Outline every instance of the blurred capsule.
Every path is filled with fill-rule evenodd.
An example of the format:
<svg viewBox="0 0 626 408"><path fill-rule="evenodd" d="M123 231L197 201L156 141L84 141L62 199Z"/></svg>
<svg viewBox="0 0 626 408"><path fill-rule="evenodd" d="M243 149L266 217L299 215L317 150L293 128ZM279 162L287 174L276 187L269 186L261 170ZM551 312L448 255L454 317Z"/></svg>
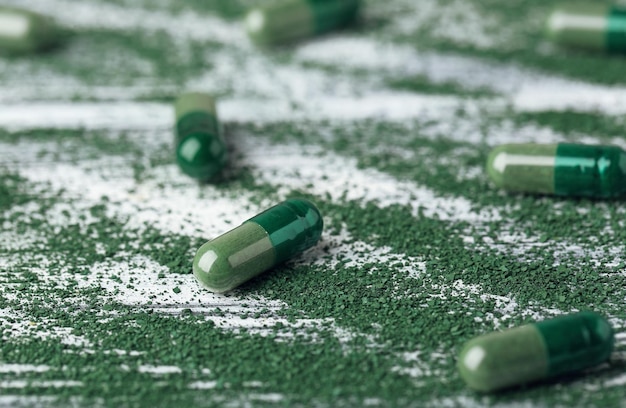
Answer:
<svg viewBox="0 0 626 408"><path fill-rule="evenodd" d="M200 180L209 180L218 174L224 166L227 160L227 150L224 142L220 134L216 111L215 102L211 95L193 92L181 95L175 103L176 127L176 156L179 166L187 175Z"/></svg>
<svg viewBox="0 0 626 408"><path fill-rule="evenodd" d="M287 43L324 33L347 25L354 21L357 15L361 0L278 0L265 6L253 9L248 14L245 20L246 29L251 39L256 43L262 45L274 45Z"/></svg>
<svg viewBox="0 0 626 408"><path fill-rule="evenodd" d="M49 18L31 11L10 7L0 6L0 50L19 53L37 51L52 47L60 41L61 32L54 22Z"/></svg>
<svg viewBox="0 0 626 408"><path fill-rule="evenodd" d="M487 172L496 186L510 191L569 196L582 196L598 198L616 197L626 193L626 152L617 146L561 143L557 144L507 144L496 147L490 152L487 162Z"/></svg>
<svg viewBox="0 0 626 408"><path fill-rule="evenodd" d="M575 3L559 5L550 15L547 22L547 33L552 40L563 45L575 47L613 52L626 52L626 8L590 2L588 3Z"/></svg>

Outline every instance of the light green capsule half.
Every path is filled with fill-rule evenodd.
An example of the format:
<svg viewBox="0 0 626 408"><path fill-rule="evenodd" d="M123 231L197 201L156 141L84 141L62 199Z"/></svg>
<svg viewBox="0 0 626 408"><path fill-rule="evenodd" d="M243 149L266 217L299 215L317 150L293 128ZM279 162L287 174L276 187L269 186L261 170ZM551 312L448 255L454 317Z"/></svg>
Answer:
<svg viewBox="0 0 626 408"><path fill-rule="evenodd" d="M458 367L460 375L471 388L480 391L487 392L517 384L521 384L544 378L548 373L549 361L545 344L539 331L533 325L526 325L503 332L495 332L473 339L464 346L458 361Z"/></svg>
<svg viewBox="0 0 626 408"><path fill-rule="evenodd" d="M268 234L259 224L252 222L246 222L238 227L204 244L198 251L193 263L193 271L195 276L200 283L212 292L223 293L236 287L273 266L275 262L275 250Z"/></svg>
<svg viewBox="0 0 626 408"><path fill-rule="evenodd" d="M216 106L214 98L212 96L205 93L195 92L190 92L182 95L175 101L175 110L176 120L178 121L188 114L200 111L209 113L216 117Z"/></svg>
<svg viewBox="0 0 626 408"><path fill-rule="evenodd" d="M49 18L30 11L14 8L0 6L0 50L19 53L24 52L31 52L46 49L56 44L60 40L61 32L53 21Z"/></svg>
<svg viewBox="0 0 626 408"><path fill-rule="evenodd" d="M557 144L508 144L494 148L489 155L487 162L487 171L491 179L497 187L512 191L529 192L544 194L554 194L554 173L556 158Z"/></svg>
<svg viewBox="0 0 626 408"><path fill-rule="evenodd" d="M596 3L570 3L558 6L549 17L547 21L547 35L555 42L565 45L598 50L602 50L606 48L607 40L607 32L609 25L609 8L606 4Z"/></svg>
<svg viewBox="0 0 626 408"><path fill-rule="evenodd" d="M296 38L303 38L312 35L315 31L313 10L306 0L288 0L290 1L276 2L264 8L255 9L250 11L246 17L245 22L246 29L251 39L255 42L263 45L284 43Z"/></svg>

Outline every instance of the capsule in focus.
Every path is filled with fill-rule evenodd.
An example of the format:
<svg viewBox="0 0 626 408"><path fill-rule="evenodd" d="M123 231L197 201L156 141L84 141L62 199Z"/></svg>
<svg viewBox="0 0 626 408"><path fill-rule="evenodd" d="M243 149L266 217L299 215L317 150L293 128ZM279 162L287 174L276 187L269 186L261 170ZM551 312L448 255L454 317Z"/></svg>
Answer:
<svg viewBox="0 0 626 408"><path fill-rule="evenodd" d="M626 52L626 8L590 2L588 3L574 3L559 5L550 15L547 22L547 33L552 40L563 45L575 47L613 52Z"/></svg>
<svg viewBox="0 0 626 408"><path fill-rule="evenodd" d="M496 186L510 191L571 196L581 196L599 198L616 197L626 193L626 152L617 146L560 143L558 144L509 144L498 146L490 152L487 162L487 172Z"/></svg>
<svg viewBox="0 0 626 408"><path fill-rule="evenodd" d="M580 312L522 326L501 332L494 332L475 338L464 345L458 360L459 373L468 386L478 391L487 392L532 382L568 373L572 373L601 363L608 360L613 349L614 337L613 331L607 320L600 315L592 312Z"/></svg>
<svg viewBox="0 0 626 408"><path fill-rule="evenodd" d="M260 45L274 45L287 43L317 35L346 26L355 20L360 6L360 0L277 0L265 6L253 9L248 13L245 19L245 24L249 37L256 43Z"/></svg>
<svg viewBox="0 0 626 408"><path fill-rule="evenodd" d="M193 263L193 272L198 281L212 292L220 293L228 291L278 264L315 245L320 239L323 227L323 220L318 210L313 203L303 199L289 199L253 217L234 229L206 243L198 250Z"/></svg>
<svg viewBox="0 0 626 408"><path fill-rule="evenodd" d="M175 104L176 126L176 156L179 167L188 175L199 180L209 180L218 174L223 168L227 160L227 151L226 146L221 136L216 112L215 101L210 95L202 93L187 93L180 96Z"/></svg>
<svg viewBox="0 0 626 408"><path fill-rule="evenodd" d="M31 52L42 50L52 47L59 41L60 31L52 19L31 11L10 7L0 6L0 50L18 53Z"/></svg>

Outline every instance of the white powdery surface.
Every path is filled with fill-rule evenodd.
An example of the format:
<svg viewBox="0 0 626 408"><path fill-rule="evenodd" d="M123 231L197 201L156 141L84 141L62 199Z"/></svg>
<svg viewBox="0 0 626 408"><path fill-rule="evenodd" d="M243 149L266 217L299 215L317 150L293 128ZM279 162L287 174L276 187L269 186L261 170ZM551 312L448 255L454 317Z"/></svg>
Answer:
<svg viewBox="0 0 626 408"><path fill-rule="evenodd" d="M315 251L307 251L299 258L298 263L318 265L327 268L335 270L339 267L344 268L359 268L366 264L382 264L387 271L391 268L395 269L406 277L411 278L416 278L422 276L426 271L425 262L421 259L414 257L407 256L403 254L394 253L390 247L377 247L365 242L353 239L346 228L343 228L338 235L326 235L324 238L324 244L329 247L328 251L323 253L319 250Z"/></svg>
<svg viewBox="0 0 626 408"><path fill-rule="evenodd" d="M117 212L135 228L155 224L170 232L207 236L223 232L231 223L256 214L260 208L250 206L250 194L244 194L237 199L229 198L224 193L212 186L200 187L172 165L156 168L154 177L144 185L138 184L131 178L132 170L129 162L127 171L122 171L124 164L118 165L116 178L101 175L110 164L109 158L88 161L89 173L76 165L58 164L34 167L27 165L36 161L39 149L35 145L28 149L4 144L6 157L21 157L17 164L26 163L25 168L20 168L20 174L35 182L46 182L55 190L65 189L70 196L77 196L89 203L99 203L103 196L108 196ZM406 181L400 181L391 176L376 170L359 168L356 159L335 155L316 146L288 144L284 145L273 145L263 138L246 138L245 154L241 164L250 167L256 178L276 187L277 195L284 197L294 190L306 192L322 197L328 196L335 201L356 201L362 204L370 202L382 208L397 204L410 206L415 217L421 212L427 217L434 217L442 220L480 222L498 219L500 215L493 209L483 209L478 212L472 211L473 203L463 197L442 197L429 188ZM155 184L164 184L159 189Z"/></svg>
<svg viewBox="0 0 626 408"><path fill-rule="evenodd" d="M392 121L400 121L414 118L446 116L460 108L472 111L472 104L459 98L451 96L427 96L404 92L380 91L361 96L348 97L336 96L328 96L312 98L305 104L294 104L286 99L221 99L218 106L221 122L240 122L261 123L288 122L306 120L316 121L327 120L359 120L373 118ZM55 102L15 103L3 106L0 112L0 126L12 131L42 128L130 130L135 129L151 130L174 129L174 114L172 105L155 103L122 101L118 102Z"/></svg>
<svg viewBox="0 0 626 408"><path fill-rule="evenodd" d="M410 377L415 387L425 387L432 383L426 380L431 380L435 378L441 379L442 371L433 367L433 363L436 362L436 364L445 365L445 356L441 356L438 352L427 356L421 351L416 351L399 353L397 356L403 361L402 365L395 365L390 371Z"/></svg>
<svg viewBox="0 0 626 408"><path fill-rule="evenodd" d="M602 385L605 387L609 387L622 386L626 385L626 374L621 374L623 375L618 376L607 381Z"/></svg>
<svg viewBox="0 0 626 408"><path fill-rule="evenodd" d="M483 49L496 48L500 49L509 47L515 43L517 32L509 27L502 25L496 17L479 9L469 1L457 0L444 2L437 0L422 0L418 3L410 0L398 0L383 2L373 1L368 4L365 13L367 17L377 19L392 20L385 28L384 34L388 36L398 35L415 37L415 42L419 47L419 35L424 27L430 27L427 31L429 37L448 40L461 45L469 45Z"/></svg>
<svg viewBox="0 0 626 408"><path fill-rule="evenodd" d="M461 279L457 279L450 284L441 284L433 279L424 283L428 287L425 289L432 293L431 297L443 300L453 300L458 303L458 299L462 299L466 308L466 312L471 313L474 304L479 310L483 307L478 303L490 302L494 303L493 312L486 313L484 317L475 317L474 320L478 323L484 323L487 327L495 329L505 329L511 326L509 320L513 317L529 317L533 320L537 321L576 311L577 310L563 310L541 306L534 304L519 305L514 295L510 293L505 296L488 293L481 284L470 284L466 283ZM455 313L452 308L449 313Z"/></svg>
<svg viewBox="0 0 626 408"><path fill-rule="evenodd" d="M300 319L294 323L276 316L265 316L258 318L245 317L264 309L271 311L287 307L284 303L256 297L252 298L241 295L230 297L211 293L200 287L192 275L172 273L168 268L142 256L130 256L124 261L109 261L91 266L90 275L78 275L62 270L57 274L46 274L44 269L32 268L41 278L39 283L48 286L53 283L62 287L73 281L78 281L79 287L102 287L113 301L140 308L151 308L163 313L179 314L185 309L204 314L219 327L232 330L244 328L256 333L267 334L279 323L290 328L318 327L322 330L330 329L344 342L353 339L355 334L335 326L333 319ZM106 179L93 172L86 172L77 166L59 164L51 167L29 167L20 173L34 181L49 183L53 190L64 190L78 203L76 209L60 203L61 208L54 206L45 215L51 225L65 225L69 220L80 225L91 223L92 219L67 219L64 210L74 213L84 211L94 204L101 203L101 197L106 194L112 201L107 205L110 216L129 220L126 225L130 229L145 227L145 223L166 233L205 234L213 236L232 228L231 221L240 221L260 212L240 195L236 200L223 198L222 215L216 219L217 207L206 205L208 200L195 194L185 195L185 191L198 189L198 184L177 173L182 182L167 183L168 189L136 188L130 178ZM80 345L82 339L74 339L69 333L65 333L65 340L71 344ZM289 329L281 337L291 337ZM105 158L101 168L107 169ZM26 154L24 162L30 161ZM206 215L201 212L208 207ZM179 293L173 291L177 286Z"/></svg>
<svg viewBox="0 0 626 408"><path fill-rule="evenodd" d="M21 311L10 308L0 309L0 325L3 327L1 339L27 338L32 339L56 339L61 343L70 346L87 347L91 345L90 342L83 337L72 334L72 328L66 327L54 327L54 322L49 319L36 318L31 318ZM16 300L17 296L6 292L2 295L9 300ZM22 300L28 301L29 299L22 296L21 292L18 292ZM8 284L4 286L10 289L16 285L12 284ZM35 273L40 272L35 269Z"/></svg>
<svg viewBox="0 0 626 408"><path fill-rule="evenodd" d="M30 373L34 372L38 373L45 372L50 370L50 366L44 365L20 364L0 364L0 373L16 373L14 374Z"/></svg>
<svg viewBox="0 0 626 408"><path fill-rule="evenodd" d="M371 70L401 77L421 75L436 83L454 82L468 89L489 89L502 94L511 102L514 109L519 112L531 112L547 110L562 111L566 110L600 112L609 115L620 115L626 113L626 88L598 85L547 74L510 64L489 62L476 58L428 51L421 52L410 46L376 42L368 39L358 38L334 38L303 46L297 53L297 58L302 61L336 65L339 61L341 66Z"/></svg>
<svg viewBox="0 0 626 408"><path fill-rule="evenodd" d="M189 39L219 42L241 46L247 44L243 30L237 24L227 23L222 19L210 14L199 15L193 12L187 11L173 14L162 11L153 11L128 7L109 3L81 2L62 0L29 0L29 8L53 17L60 23L73 29L100 29L129 32L138 31L149 32L166 32L173 38L183 41ZM18 0L7 0L19 7L22 2Z"/></svg>
<svg viewBox="0 0 626 408"><path fill-rule="evenodd" d="M187 81L187 88L215 92L230 89L234 107L246 106L253 109L242 109L237 118L245 121L315 118L347 119L382 118L399 120L421 117L433 109L452 109L463 106L456 97L422 96L384 89L381 73L392 78L422 74L434 83L454 82L468 89L485 88L503 94L516 111L569 110L599 112L611 115L626 114L626 94L623 87L610 87L568 79L511 64L489 62L477 58L434 52L420 52L411 47L362 38L336 36L303 45L296 53L296 61L280 63L249 46L240 27L209 15L200 16L187 12L174 15L161 11L150 11L105 4L84 4L60 0L36 0L32 5L35 9L54 15L69 25L127 31L139 29L148 32L162 31L183 42L187 39L221 41L234 48L210 53L206 57L215 66L209 73ZM66 100L82 94L92 97L122 100L148 92L152 82L163 83L161 78L153 78L145 85L134 85L128 88L114 86L110 89L82 85L79 79L54 74L54 78L36 87L39 94L33 94L33 86L9 86L0 98L9 101L26 97L36 98L40 95ZM61 126L68 121L62 113L51 115L55 110L67 110L68 106L39 106L48 120L26 118L19 104L0 109L0 126L34 126L37 120L44 126ZM130 106L121 106L122 114L101 112L97 117L82 118L88 127L99 126L115 118L118 127L125 123L123 111ZM326 71L302 66L303 62L320 63L340 68L364 69L372 71L356 78L340 70ZM490 99L489 110L500 111L508 107L499 96ZM433 7L435 11L449 13L452 8ZM175 88L168 84L163 90L174 92ZM426 6L417 13L428 15ZM482 104L486 101L473 101L469 105ZM255 94L261 97L258 101L250 100ZM65 82L67 86L59 87L59 82ZM484 23L484 19L470 19Z"/></svg>
<svg viewBox="0 0 626 408"><path fill-rule="evenodd" d="M39 128L86 129L106 129L110 130L121 129L149 129L172 128L174 121L174 114L172 106L158 103L116 102L95 103L85 102L81 103L63 102L45 102L4 105L0 111L0 125L10 130L17 130Z"/></svg>
<svg viewBox="0 0 626 408"><path fill-rule="evenodd" d="M267 183L276 184L278 193L286 194L293 190L307 191L321 197L329 197L335 202L356 201L362 204L373 203L382 208L397 204L410 206L416 218L421 210L426 217L454 221L472 221L477 222L499 219L496 210L482 209L479 213L472 210L473 202L461 197L442 197L429 188L406 181L400 181L393 177L377 170L359 168L356 158L340 156L315 146L283 144L279 145L271 145L261 139L249 138L245 163L253 166L254 175Z"/></svg>
<svg viewBox="0 0 626 408"><path fill-rule="evenodd" d="M40 331L36 323L28 319L23 312L15 310L11 308L0 309L0 323L3 327L2 332L2 339L5 339L21 337L30 337L40 333Z"/></svg>
<svg viewBox="0 0 626 408"><path fill-rule="evenodd" d="M167 366L141 365L136 369L141 373L147 373L155 375L159 375L178 374L182 373L182 371L179 367L175 366Z"/></svg>
<svg viewBox="0 0 626 408"><path fill-rule="evenodd" d="M482 396L470 395L460 395L458 396L442 398L433 400L423 405L426 408L456 408L460 407L467 408L485 408L485 403ZM494 408L565 408L567 406L559 405L553 405L537 404L537 402L533 400L524 400L518 399L511 402L501 402L489 403L489 407Z"/></svg>
<svg viewBox="0 0 626 408"><path fill-rule="evenodd" d="M83 386L83 382L79 381L65 380L34 381L24 380L0 380L0 388L23 388L27 387L50 388L78 387Z"/></svg>
<svg viewBox="0 0 626 408"><path fill-rule="evenodd" d="M550 252L555 258L553 265L546 265L547 268L555 267L562 264L562 259L567 259L572 256L579 258L591 258L598 266L602 264L601 258L605 267L616 267L624 260L623 254L626 245L622 244L614 245L601 244L596 240L589 240L583 243L578 243L566 238L561 238L557 240L546 237L539 234L530 235L524 231L528 226L523 223L508 225L503 225L494 239L485 235L480 242L476 242L471 231L467 231L464 241L468 250L481 250L487 247L491 250L496 252L518 256L522 262L529 259L528 255L533 256L533 252L540 247L544 253ZM602 235L613 235L614 233L611 229L607 228ZM506 217L507 209L500 209L501 217ZM604 273L600 276L607 276L614 273ZM617 272L622 274L626 272Z"/></svg>

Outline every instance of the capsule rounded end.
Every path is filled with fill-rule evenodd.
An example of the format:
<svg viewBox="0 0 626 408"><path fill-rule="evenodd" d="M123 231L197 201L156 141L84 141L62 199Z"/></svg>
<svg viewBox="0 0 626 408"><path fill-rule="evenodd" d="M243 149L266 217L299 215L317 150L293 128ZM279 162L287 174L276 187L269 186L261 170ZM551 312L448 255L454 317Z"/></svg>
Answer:
<svg viewBox="0 0 626 408"><path fill-rule="evenodd" d="M232 269L227 261L212 244L211 240L199 248L193 260L193 274L200 284L209 290L215 293L222 293L232 289Z"/></svg>
<svg viewBox="0 0 626 408"><path fill-rule="evenodd" d="M491 150L487 159L486 169L489 176L492 181L498 188L502 188L504 185L504 172L506 167L507 145L502 145L504 146L499 146Z"/></svg>
<svg viewBox="0 0 626 408"><path fill-rule="evenodd" d="M546 37L550 40L557 43L561 42L561 37L564 31L565 26L564 23L566 16L563 11L560 7L555 7L549 14L545 21L544 32Z"/></svg>
<svg viewBox="0 0 626 408"><path fill-rule="evenodd" d="M606 318L598 313L589 311L579 312L580 318L585 321L585 326L589 332L589 340L590 346L598 349L597 358L597 363L600 363L609 359L614 347L614 330Z"/></svg>
<svg viewBox="0 0 626 408"><path fill-rule="evenodd" d="M3 34L0 38L0 50L17 54L28 53L47 50L56 46L60 43L65 35L63 31L51 18L32 11L19 8L0 6L0 18L2 18L3 30Z"/></svg>
<svg viewBox="0 0 626 408"><path fill-rule="evenodd" d="M469 387L477 391L484 392L488 392L495 389L489 367L489 354L481 341L481 337L467 342L461 352L457 364L458 371L461 377Z"/></svg>
<svg viewBox="0 0 626 408"><path fill-rule="evenodd" d="M278 0L250 10L244 19L244 25L250 39L255 44L262 47L284 45L292 43L297 40L305 38L315 34L313 7L313 3L305 0Z"/></svg>
<svg viewBox="0 0 626 408"><path fill-rule="evenodd" d="M176 156L179 167L188 175L196 179L203 180L209 180L218 174L222 169L226 160L226 148L222 140L215 135L207 133L192 133L181 139L176 148Z"/></svg>
<svg viewBox="0 0 626 408"><path fill-rule="evenodd" d="M323 229L323 219L317 207L311 201L300 198L289 199L284 202L285 205L289 207L300 217L307 223L307 228L304 229L308 232L309 241L310 240L312 246L320 239Z"/></svg>
<svg viewBox="0 0 626 408"><path fill-rule="evenodd" d="M249 37L253 42L258 43L265 43L268 41L266 37L266 25L267 21L265 13L262 9L252 9L246 16L244 20L245 29Z"/></svg>

